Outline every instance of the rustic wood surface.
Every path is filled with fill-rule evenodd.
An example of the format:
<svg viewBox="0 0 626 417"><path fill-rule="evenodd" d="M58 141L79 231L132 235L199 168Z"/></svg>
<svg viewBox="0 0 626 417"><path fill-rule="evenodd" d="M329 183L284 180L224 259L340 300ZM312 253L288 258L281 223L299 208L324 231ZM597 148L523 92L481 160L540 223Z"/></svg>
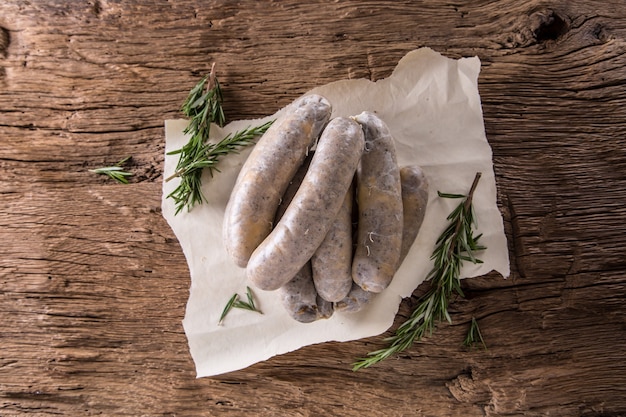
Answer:
<svg viewBox="0 0 626 417"><path fill-rule="evenodd" d="M2 0L0 10L0 415L228 416L626 416L626 102L626 3L621 0L485 1L296 1ZM160 211L165 119L181 117L178 110L189 89L217 61L224 90L227 115L231 120L269 115L312 87L345 78L384 79L406 52L424 45L451 57L478 56L483 63L479 81L487 136L491 146L512 266L512 276L505 281L495 274L463 282L467 298L455 300L451 308L453 325L441 325L433 336L373 368L355 373L349 367L355 357L382 346L381 337L347 343L314 345L220 377L196 379L181 323L188 295L189 273L181 248ZM90 168L109 165L130 154L134 176L126 187L88 172ZM476 316L489 350L469 350L460 346L471 318ZM410 313L417 296L403 302L396 324Z"/></svg>

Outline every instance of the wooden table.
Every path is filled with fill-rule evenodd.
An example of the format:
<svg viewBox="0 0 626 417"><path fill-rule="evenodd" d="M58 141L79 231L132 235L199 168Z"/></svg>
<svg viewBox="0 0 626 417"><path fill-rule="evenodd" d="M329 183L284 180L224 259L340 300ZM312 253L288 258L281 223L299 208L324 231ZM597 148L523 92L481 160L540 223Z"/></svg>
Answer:
<svg viewBox="0 0 626 417"><path fill-rule="evenodd" d="M93 1L3 0L0 9L0 416L40 415L175 416L251 415L258 416L617 416L626 414L626 136L626 3L620 0L488 1L240 1ZM186 260L160 209L165 119L180 117L179 108L191 87L217 62L225 97L225 112L230 121L269 115L309 89L338 79L357 78L380 79L388 76L404 53L425 45L449 57L478 56L483 64L479 80L487 137L493 149L499 204L504 218L513 273L506 281L495 274L462 282L466 297L451 304L452 325L442 324L434 334L400 355L364 371L351 372L353 358L384 345L379 336L355 342L314 345L220 377L196 379L182 324L190 281ZM121 185L87 170L116 162L130 155L131 185ZM461 346L471 317L476 317L489 349L468 350ZM403 302L396 325L409 314L417 296Z"/></svg>

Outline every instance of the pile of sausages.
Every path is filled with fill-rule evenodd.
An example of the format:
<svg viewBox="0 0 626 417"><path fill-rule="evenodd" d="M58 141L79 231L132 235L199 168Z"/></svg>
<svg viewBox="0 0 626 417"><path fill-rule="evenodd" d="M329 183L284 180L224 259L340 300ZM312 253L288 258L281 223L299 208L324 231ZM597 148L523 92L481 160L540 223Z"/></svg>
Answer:
<svg viewBox="0 0 626 417"><path fill-rule="evenodd" d="M223 233L226 250L235 263L246 270L247 279L260 290L279 291L283 306L295 320L306 323L331 316L335 310L358 311L389 285L416 237L423 220L428 199L428 185L422 170L416 166L399 167L393 138L386 124L375 113L365 112L351 118L339 117L331 118L332 108L330 102L320 95L308 94L294 101L259 140L241 169L226 208Z"/></svg>

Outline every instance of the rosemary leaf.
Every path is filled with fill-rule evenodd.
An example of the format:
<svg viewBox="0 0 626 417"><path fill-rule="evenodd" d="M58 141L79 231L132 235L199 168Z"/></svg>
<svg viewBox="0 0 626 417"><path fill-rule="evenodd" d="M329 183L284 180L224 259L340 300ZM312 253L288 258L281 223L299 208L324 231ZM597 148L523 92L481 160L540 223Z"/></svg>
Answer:
<svg viewBox="0 0 626 417"><path fill-rule="evenodd" d="M256 308L252 292L251 288L248 285L246 288L246 291L248 302L253 308L255 311L259 311L262 315L261 311Z"/></svg>
<svg viewBox="0 0 626 417"><path fill-rule="evenodd" d="M121 166L132 157L128 156L120 161L114 166L104 167L94 169L90 169L89 172L106 175L120 183L128 184L128 179L126 179L134 174L124 171Z"/></svg>
<svg viewBox="0 0 626 417"><path fill-rule="evenodd" d="M221 325L226 316L234 306L238 298L238 294L236 292L229 300L226 305L222 313L218 322L218 325Z"/></svg>
<svg viewBox="0 0 626 417"><path fill-rule="evenodd" d="M251 311L257 312L263 315L262 311L257 308L255 304L254 299L251 288L247 285L246 290L247 302L242 301L240 300L235 303L234 307Z"/></svg>
<svg viewBox="0 0 626 417"><path fill-rule="evenodd" d="M439 191L438 192L438 196L442 198L447 198L454 199L465 198L466 196L462 194L443 193Z"/></svg>
<svg viewBox="0 0 626 417"><path fill-rule="evenodd" d="M476 318L472 317L467 335L463 342L463 346L468 347L466 348L471 348L475 346L479 343L484 349L488 349L485 343L481 333Z"/></svg>
<svg viewBox="0 0 626 417"><path fill-rule="evenodd" d="M393 355L408 349L415 341L419 341L426 335L431 335L437 322L445 320L451 322L451 318L448 312L448 305L453 294L463 295L460 283L460 272L463 261L477 263L482 262L474 256L474 251L487 249L477 243L481 235L475 236L471 227L475 224L475 217L472 206L473 195L481 175L480 171L475 177L469 192L465 197L458 194L438 193L441 198L460 198L464 199L452 212L447 218L450 223L444 230L437 240L435 248L431 256L434 266L425 279L430 282L430 289L420 298L417 306L406 321L398 327L393 335L383 340L388 343L388 347L368 353L366 357L357 359L353 366L354 371L371 366Z"/></svg>
<svg viewBox="0 0 626 417"><path fill-rule="evenodd" d="M243 309L245 310L257 312L261 314L264 314L259 310L255 307L256 306L250 304L250 303L239 300L238 299L233 306L235 308Z"/></svg>

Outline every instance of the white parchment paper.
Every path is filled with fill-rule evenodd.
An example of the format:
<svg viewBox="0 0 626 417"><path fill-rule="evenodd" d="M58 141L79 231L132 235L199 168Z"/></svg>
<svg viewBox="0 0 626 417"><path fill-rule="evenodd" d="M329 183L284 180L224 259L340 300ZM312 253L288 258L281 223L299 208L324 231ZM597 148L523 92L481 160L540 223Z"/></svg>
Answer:
<svg viewBox="0 0 626 417"><path fill-rule="evenodd" d="M216 178L203 177L203 191L209 202L175 215L174 201L165 197L178 185L178 179L163 183L163 214L177 237L188 262L191 278L190 294L183 324L198 377L217 375L237 370L307 345L329 341L347 341L381 334L391 326L402 298L409 296L424 279L432 266L430 258L436 239L446 225L446 216L459 201L437 198L437 191L466 194L477 171L483 174L474 197L479 232L484 234L480 241L489 248L479 255L484 264L466 264L462 271L462 277L480 276L494 270L507 278L509 274L509 259L501 215L496 204L496 188L490 148L485 135L477 83L480 67L479 58L448 59L426 47L410 52L401 59L390 77L376 82L362 79L338 81L316 88L312 91L325 96L333 106L333 116L351 116L367 110L376 112L388 125L395 138L400 165L417 164L423 167L430 184L430 199L423 226L414 245L390 286L363 311L356 313L336 313L329 319L307 324L297 323L285 313L275 293L252 289L262 314L238 309L232 309L222 325L218 327L218 320L228 299L237 292L245 301L246 271L234 265L225 252L221 235L224 210L239 170L250 150L224 158ZM189 140L182 132L187 124L186 120L165 120L166 153L181 147ZM233 122L222 128L212 127L212 136L217 140L229 133L276 118L282 110L263 119ZM164 179L173 173L179 156L165 155Z"/></svg>

